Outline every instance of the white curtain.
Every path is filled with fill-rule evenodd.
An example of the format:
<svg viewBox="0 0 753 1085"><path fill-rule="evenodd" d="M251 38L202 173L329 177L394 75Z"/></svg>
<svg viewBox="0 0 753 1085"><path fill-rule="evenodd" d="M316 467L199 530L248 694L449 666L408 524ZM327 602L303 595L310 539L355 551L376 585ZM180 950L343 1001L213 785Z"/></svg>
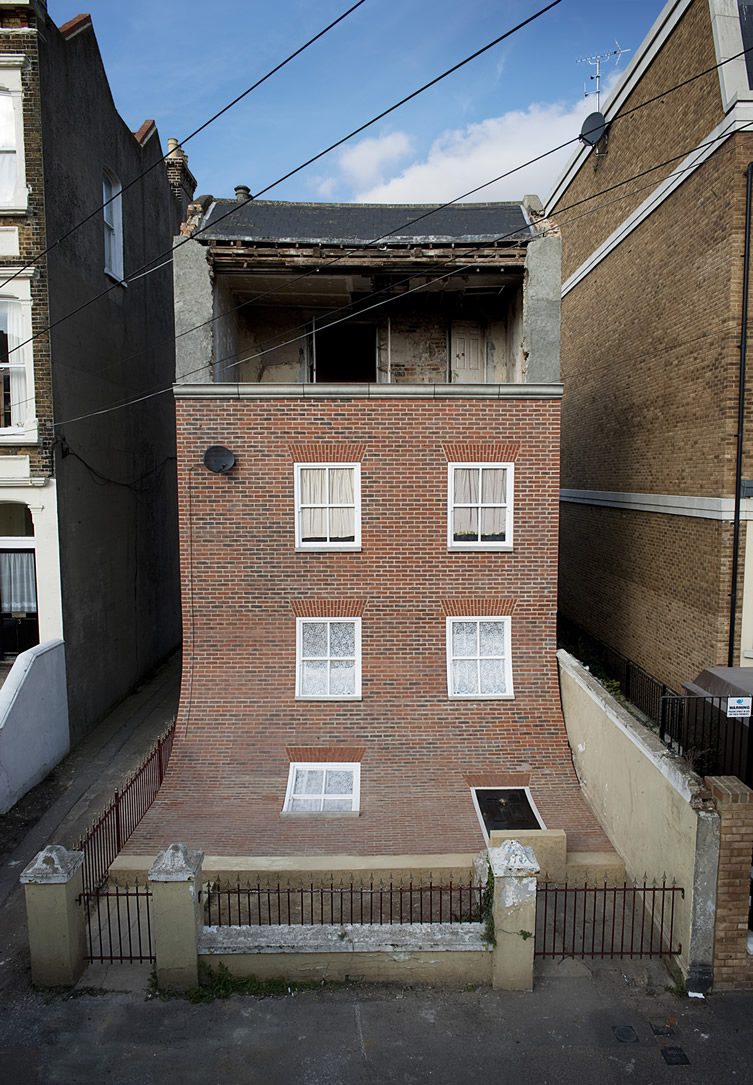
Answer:
<svg viewBox="0 0 753 1085"><path fill-rule="evenodd" d="M300 472L301 502L301 537L303 541L320 540L327 540L326 478L326 468L303 468Z"/></svg>
<svg viewBox="0 0 753 1085"><path fill-rule="evenodd" d="M37 600L34 553L6 551L0 553L0 601L3 612L16 612L37 613Z"/></svg>
<svg viewBox="0 0 753 1085"><path fill-rule="evenodd" d="M455 468L454 473L454 500L453 521L453 535L456 540L470 539L478 540L478 507L462 507L470 505L477 505L479 498L479 472L477 468Z"/></svg>
<svg viewBox="0 0 753 1085"><path fill-rule="evenodd" d="M26 396L26 373L24 359L27 347L13 350L27 339L22 303L9 300L3 304L7 321L8 343L10 353L8 358L9 366L10 401L11 409L11 425L22 426L29 414Z"/></svg>
<svg viewBox="0 0 753 1085"><path fill-rule="evenodd" d="M352 468L331 468L329 472L330 532L330 541L352 540L355 536L354 513L354 473Z"/></svg>
<svg viewBox="0 0 753 1085"><path fill-rule="evenodd" d="M481 509L481 540L490 539L497 541L504 541L506 513L506 471L502 468L482 469L481 501L483 505L495 507L486 507Z"/></svg>

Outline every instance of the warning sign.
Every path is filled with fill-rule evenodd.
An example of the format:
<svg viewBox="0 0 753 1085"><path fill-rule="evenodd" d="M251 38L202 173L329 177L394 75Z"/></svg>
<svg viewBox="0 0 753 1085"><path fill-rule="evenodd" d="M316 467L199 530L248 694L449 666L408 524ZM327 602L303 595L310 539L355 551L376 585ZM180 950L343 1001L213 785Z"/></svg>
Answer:
<svg viewBox="0 0 753 1085"><path fill-rule="evenodd" d="M750 717L752 713L751 708L752 708L753 698L749 696L747 697L727 697L727 718L737 718Z"/></svg>

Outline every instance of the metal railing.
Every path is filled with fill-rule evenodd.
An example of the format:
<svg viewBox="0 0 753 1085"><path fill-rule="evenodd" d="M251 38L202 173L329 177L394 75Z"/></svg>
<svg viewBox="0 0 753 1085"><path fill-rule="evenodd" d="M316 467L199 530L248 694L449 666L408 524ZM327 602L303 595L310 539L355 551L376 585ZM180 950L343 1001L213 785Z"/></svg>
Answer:
<svg viewBox="0 0 753 1085"><path fill-rule="evenodd" d="M684 896L684 889L665 885L650 885L645 881L637 886L572 887L568 885L540 884L537 889L536 938L534 953L536 957L614 958L619 957L665 957L681 953L681 944L674 944L676 901Z"/></svg>
<svg viewBox="0 0 753 1085"><path fill-rule="evenodd" d="M110 889L98 888L84 892L79 898L79 905L85 909L87 951L86 958L89 962L122 963L153 962L155 957L152 935L150 906L152 895L148 888L137 886L127 888L115 886Z"/></svg>
<svg viewBox="0 0 753 1085"><path fill-rule="evenodd" d="M466 883L426 884L396 884L392 882L365 885L347 884L309 884L305 886L275 885L209 885L205 897L205 922L207 926L324 925L383 925L417 923L442 923L481 922L484 914L484 888L470 880Z"/></svg>
<svg viewBox="0 0 753 1085"><path fill-rule="evenodd" d="M105 809L76 845L76 849L84 852L83 878L85 891L98 889L105 881L111 864L127 841L151 805L163 781L172 748L175 726L174 721L166 732L160 737L141 765L115 794Z"/></svg>
<svg viewBox="0 0 753 1085"><path fill-rule="evenodd" d="M618 683L621 694L656 724L660 724L662 699L667 696L676 696L675 691L637 664L561 615L558 620L558 644L575 655L592 670L597 678L607 678Z"/></svg>
<svg viewBox="0 0 753 1085"><path fill-rule="evenodd" d="M753 744L750 738L750 717L728 718L727 713L728 697L696 696L665 696L662 700L660 723L661 739L669 748L686 758L700 775L735 775L749 786L753 786Z"/></svg>

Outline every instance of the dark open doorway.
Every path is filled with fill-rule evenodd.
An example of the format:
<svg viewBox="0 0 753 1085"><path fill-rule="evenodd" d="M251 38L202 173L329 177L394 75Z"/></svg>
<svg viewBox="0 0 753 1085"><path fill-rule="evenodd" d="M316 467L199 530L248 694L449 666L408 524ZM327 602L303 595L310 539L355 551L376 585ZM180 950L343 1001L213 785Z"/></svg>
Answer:
<svg viewBox="0 0 753 1085"><path fill-rule="evenodd" d="M315 371L314 380L318 383L362 382L367 383L376 381L376 329L374 325L347 321L328 328L315 329Z"/></svg>

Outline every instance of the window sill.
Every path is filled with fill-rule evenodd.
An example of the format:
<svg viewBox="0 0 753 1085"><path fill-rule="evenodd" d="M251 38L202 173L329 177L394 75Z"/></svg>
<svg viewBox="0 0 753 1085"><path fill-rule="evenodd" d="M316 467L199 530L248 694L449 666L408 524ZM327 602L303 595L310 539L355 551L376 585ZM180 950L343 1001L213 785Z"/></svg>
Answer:
<svg viewBox="0 0 753 1085"><path fill-rule="evenodd" d="M25 428L0 428L0 446L31 445L36 445L38 442L38 430L36 424Z"/></svg>
<svg viewBox="0 0 753 1085"><path fill-rule="evenodd" d="M360 816L360 811L356 810L344 811L346 810L332 811L290 811L282 810L279 815L284 818L306 818L325 819L329 820L333 818L352 818Z"/></svg>
<svg viewBox="0 0 753 1085"><path fill-rule="evenodd" d="M363 699L361 694L342 696L320 695L315 695L311 696L303 695L297 693L295 697L295 701L320 702L359 702Z"/></svg>
<svg viewBox="0 0 753 1085"><path fill-rule="evenodd" d="M128 286L128 282L120 275L116 274L106 267L104 269L104 274L115 283L126 289Z"/></svg>
<svg viewBox="0 0 753 1085"><path fill-rule="evenodd" d="M448 552L513 552L513 547L512 543L505 543L495 544L483 543L475 544L469 543L465 544L461 543L448 544Z"/></svg>
<svg viewBox="0 0 753 1085"><path fill-rule="evenodd" d="M459 695L450 693L447 698L451 701L498 701L502 700L511 701L515 699L514 693L504 694L492 694L484 695L480 694L474 695Z"/></svg>
<svg viewBox="0 0 753 1085"><path fill-rule="evenodd" d="M331 544L333 545L317 544L308 545L302 544L298 544L295 548L297 553L321 553L344 552L361 552L362 548L361 543L353 544Z"/></svg>

